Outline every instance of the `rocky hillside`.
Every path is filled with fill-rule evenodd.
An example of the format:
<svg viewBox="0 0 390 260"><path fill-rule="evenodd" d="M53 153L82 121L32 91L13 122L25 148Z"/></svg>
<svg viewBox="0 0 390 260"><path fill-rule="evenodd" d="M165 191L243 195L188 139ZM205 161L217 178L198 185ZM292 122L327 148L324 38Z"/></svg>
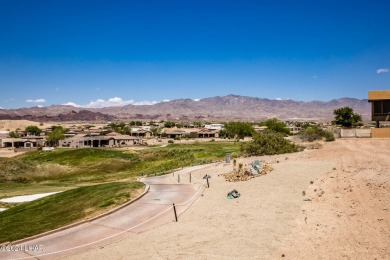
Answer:
<svg viewBox="0 0 390 260"><path fill-rule="evenodd" d="M25 119L39 121L107 121L132 119L155 120L183 120L214 121L237 120L252 120L257 121L273 117L281 119L329 121L333 119L333 110L342 107L348 106L353 108L357 113L361 114L365 121L370 120L370 104L365 100L346 98L337 99L326 102L322 101L316 101L306 102L290 100L274 100L252 97L233 95L226 96L206 98L196 101L189 99L178 99L167 102L163 102L153 105L148 105L140 106L130 105L118 107L109 107L97 109L76 108L71 106L57 106L25 108L12 110L0 110L0 119Z"/></svg>

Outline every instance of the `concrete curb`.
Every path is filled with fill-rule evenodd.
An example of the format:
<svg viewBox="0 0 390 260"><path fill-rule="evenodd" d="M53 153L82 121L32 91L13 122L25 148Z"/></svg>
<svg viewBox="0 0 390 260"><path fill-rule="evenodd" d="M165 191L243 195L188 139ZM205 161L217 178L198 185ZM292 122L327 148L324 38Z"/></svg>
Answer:
<svg viewBox="0 0 390 260"><path fill-rule="evenodd" d="M135 198L124 204L120 205L120 206L102 214L89 219L88 219L81 221L62 227L49 231L36 235L26 238L11 242L7 242L0 244L1 245L9 245L18 244L32 240L38 238L52 234L61 231L77 226L83 224L102 218L120 210L121 209L137 201L147 194L149 192L150 186L146 185L145 189L142 194L141 194Z"/></svg>

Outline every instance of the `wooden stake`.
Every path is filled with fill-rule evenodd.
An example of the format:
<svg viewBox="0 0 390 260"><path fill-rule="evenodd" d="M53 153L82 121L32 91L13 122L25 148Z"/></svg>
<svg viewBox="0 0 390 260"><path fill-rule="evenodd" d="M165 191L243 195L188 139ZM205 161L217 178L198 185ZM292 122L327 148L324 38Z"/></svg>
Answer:
<svg viewBox="0 0 390 260"><path fill-rule="evenodd" d="M178 219L175 205L173 202L173 208L175 216L175 221L178 222Z"/></svg>

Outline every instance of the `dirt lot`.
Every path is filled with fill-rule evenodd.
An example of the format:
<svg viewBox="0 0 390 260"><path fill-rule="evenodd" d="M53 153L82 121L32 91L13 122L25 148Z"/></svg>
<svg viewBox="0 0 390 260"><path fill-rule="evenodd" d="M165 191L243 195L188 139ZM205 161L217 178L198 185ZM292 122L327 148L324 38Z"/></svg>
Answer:
<svg viewBox="0 0 390 260"><path fill-rule="evenodd" d="M49 127L53 124L47 123L42 123L42 124L38 122L26 120L0 120L0 130L7 130L14 131L19 128L19 129L23 130L27 127L31 125L37 126L42 129L43 128Z"/></svg>
<svg viewBox="0 0 390 260"><path fill-rule="evenodd" d="M25 153L26 152L21 151L15 152L14 149L8 148L0 148L0 157L8 157L8 158L17 156L18 155Z"/></svg>
<svg viewBox="0 0 390 260"><path fill-rule="evenodd" d="M390 175L390 140L358 139L349 139L324 144L322 149L305 151L300 153L256 158L274 166L274 172L245 182L228 183L218 174L232 170L232 165L220 165L207 172L213 177L209 180L211 185L192 207L180 217L178 223L172 222L143 233L131 233L128 238L106 246L68 257L70 259L184 259L373 259L390 259ZM228 200L225 195L234 188L241 192L241 198ZM255 158L246 158L238 161L248 163ZM206 172L198 172L198 178Z"/></svg>

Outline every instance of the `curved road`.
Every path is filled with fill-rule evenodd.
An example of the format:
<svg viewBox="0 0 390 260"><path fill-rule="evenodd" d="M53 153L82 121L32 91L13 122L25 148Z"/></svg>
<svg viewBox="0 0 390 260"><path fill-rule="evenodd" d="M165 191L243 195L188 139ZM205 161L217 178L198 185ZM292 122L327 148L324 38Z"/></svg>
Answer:
<svg viewBox="0 0 390 260"><path fill-rule="evenodd" d="M172 174L157 177L143 178L139 180L150 186L149 192L140 199L129 205L109 215L60 231L38 238L17 244L12 250L20 250L17 252L9 252L10 248L0 248L0 259L54 259L108 244L128 236L129 232L137 232L145 231L170 221L174 221L174 213L172 204L175 203L178 215L182 213L195 201L202 191L203 187L199 182L196 184L189 184L189 173L193 171L209 167L211 165L201 165L183 169ZM178 175L180 175L181 183L178 183Z"/></svg>

